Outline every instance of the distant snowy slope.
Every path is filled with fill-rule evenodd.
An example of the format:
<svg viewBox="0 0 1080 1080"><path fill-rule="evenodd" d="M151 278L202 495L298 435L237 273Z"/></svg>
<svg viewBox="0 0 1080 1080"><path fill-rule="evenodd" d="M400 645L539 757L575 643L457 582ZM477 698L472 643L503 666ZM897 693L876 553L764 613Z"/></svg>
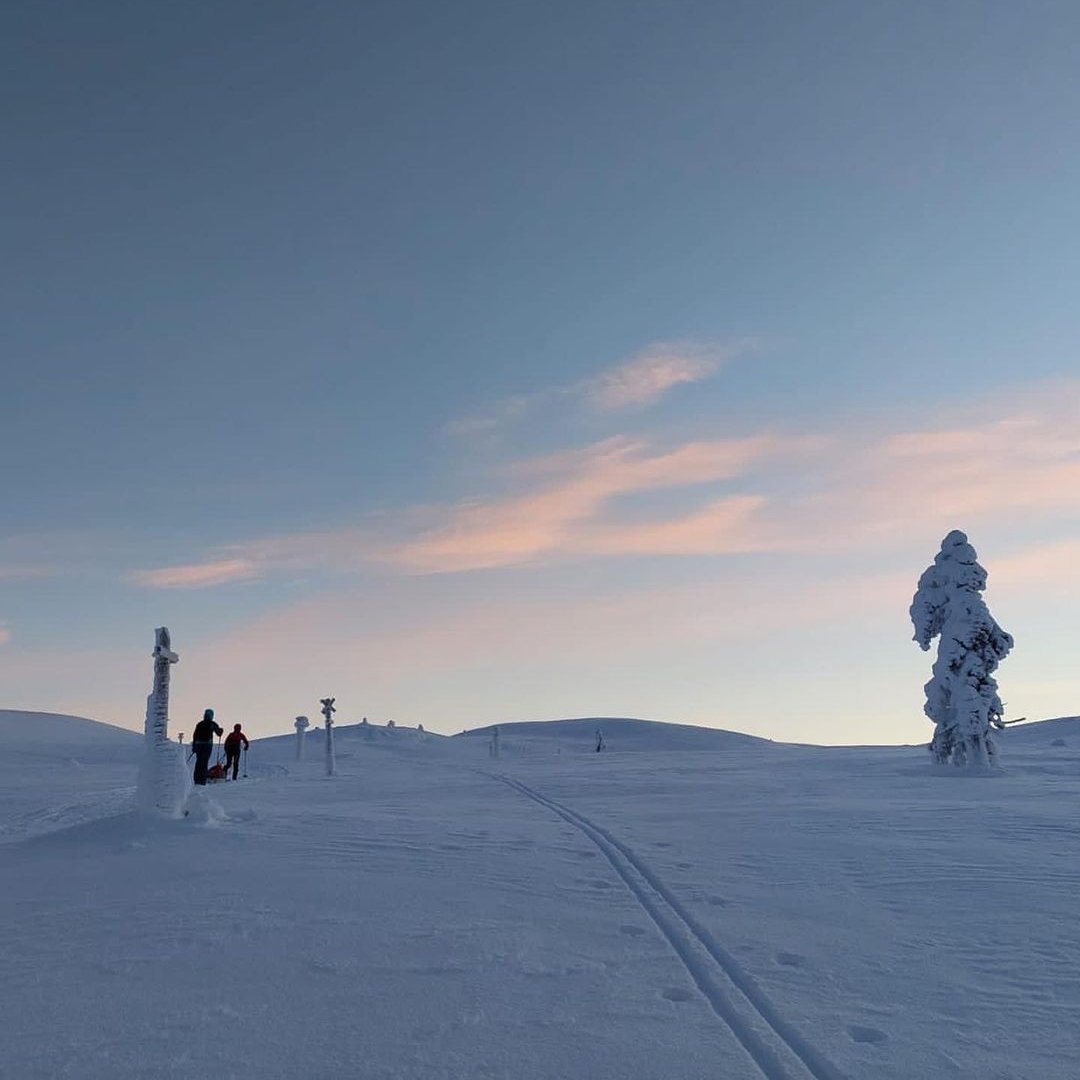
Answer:
<svg viewBox="0 0 1080 1080"><path fill-rule="evenodd" d="M498 725L501 738L505 740L557 739L566 746L594 745L596 731L601 729L608 751L690 751L727 750L772 745L770 740L726 730L632 718L592 717L571 719L507 723ZM462 732L456 739L489 738L496 725Z"/></svg>
<svg viewBox="0 0 1080 1080"><path fill-rule="evenodd" d="M1059 738L1080 746L1080 717L1073 716L1026 723L1008 727L1000 739L1001 749L1007 752L1009 745L1036 746L1047 746Z"/></svg>
<svg viewBox="0 0 1080 1080"><path fill-rule="evenodd" d="M143 738L131 731L80 717L12 710L0 710L0 842L35 835L114 813L130 805Z"/></svg>
<svg viewBox="0 0 1080 1080"><path fill-rule="evenodd" d="M142 737L135 732L85 718L66 715L13 710L0 710L0 739L6 760L43 760L54 764L65 758L76 760L79 765L112 763L119 757L134 761L142 744Z"/></svg>
<svg viewBox="0 0 1080 1080"><path fill-rule="evenodd" d="M427 752L448 742L448 737L429 732L422 732L414 727L398 726L390 729L384 725L334 724L335 755L347 757L359 750L376 749ZM251 742L250 755L253 766L256 760L277 763L286 763L295 760L296 744L296 732L260 738ZM304 760L322 760L325 748L325 728L313 726L306 731L304 738Z"/></svg>

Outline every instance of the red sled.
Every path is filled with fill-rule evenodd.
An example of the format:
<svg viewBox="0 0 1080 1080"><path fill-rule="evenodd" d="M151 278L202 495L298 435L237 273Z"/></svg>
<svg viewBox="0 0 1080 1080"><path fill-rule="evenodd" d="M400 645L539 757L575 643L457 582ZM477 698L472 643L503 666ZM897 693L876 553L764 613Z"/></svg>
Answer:
<svg viewBox="0 0 1080 1080"><path fill-rule="evenodd" d="M227 773L225 764L221 763L217 763L207 769L207 779L210 781L220 781L227 779Z"/></svg>

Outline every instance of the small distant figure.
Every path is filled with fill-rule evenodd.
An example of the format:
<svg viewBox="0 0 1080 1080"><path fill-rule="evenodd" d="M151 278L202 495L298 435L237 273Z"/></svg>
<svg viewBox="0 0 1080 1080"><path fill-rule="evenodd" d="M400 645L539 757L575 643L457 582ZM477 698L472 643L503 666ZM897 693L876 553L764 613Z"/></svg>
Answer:
<svg viewBox="0 0 1080 1080"><path fill-rule="evenodd" d="M601 730L597 728L596 733L596 741L595 752L602 752L605 748L605 743L603 734Z"/></svg>
<svg viewBox="0 0 1080 1080"><path fill-rule="evenodd" d="M231 766L232 771L232 780L236 781L240 761L241 749L246 750L249 744L247 738L242 732L242 725L237 723L230 734L225 739L224 744L226 757L225 762L226 779Z"/></svg>
<svg viewBox="0 0 1080 1080"><path fill-rule="evenodd" d="M223 735L223 729L217 725L214 719L214 712L213 708L207 708L201 721L196 724L192 737L192 751L195 755L194 780L194 785L205 786L207 782L207 775L209 762L213 749L214 737Z"/></svg>

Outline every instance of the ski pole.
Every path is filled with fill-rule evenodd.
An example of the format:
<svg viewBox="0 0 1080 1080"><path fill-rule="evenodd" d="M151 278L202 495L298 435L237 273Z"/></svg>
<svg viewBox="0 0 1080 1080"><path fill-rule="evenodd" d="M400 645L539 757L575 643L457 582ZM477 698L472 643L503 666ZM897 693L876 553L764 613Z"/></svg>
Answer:
<svg viewBox="0 0 1080 1080"><path fill-rule="evenodd" d="M246 769L246 763L248 750L248 746L246 743L243 748L243 777L247 779L248 775Z"/></svg>

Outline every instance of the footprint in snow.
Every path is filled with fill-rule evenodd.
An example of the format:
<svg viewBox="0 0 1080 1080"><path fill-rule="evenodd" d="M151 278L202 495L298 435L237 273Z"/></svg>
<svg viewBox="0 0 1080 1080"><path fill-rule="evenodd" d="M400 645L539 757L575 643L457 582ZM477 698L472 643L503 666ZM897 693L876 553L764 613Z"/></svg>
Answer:
<svg viewBox="0 0 1080 1080"><path fill-rule="evenodd" d="M681 987L666 988L662 992L662 997L670 1001L677 1002L686 1002L691 1000L694 996L693 992Z"/></svg>
<svg viewBox="0 0 1080 1080"><path fill-rule="evenodd" d="M859 1025L848 1025L848 1032L853 1041L857 1043L870 1044L879 1044L888 1040L888 1034L876 1028Z"/></svg>
<svg viewBox="0 0 1080 1080"><path fill-rule="evenodd" d="M690 862L684 862L678 862L675 864L678 869L683 870L688 870L693 868L694 864Z"/></svg>
<svg viewBox="0 0 1080 1080"><path fill-rule="evenodd" d="M775 958L778 964L790 967L801 968L805 963L805 957L795 953L787 952L778 952Z"/></svg>

